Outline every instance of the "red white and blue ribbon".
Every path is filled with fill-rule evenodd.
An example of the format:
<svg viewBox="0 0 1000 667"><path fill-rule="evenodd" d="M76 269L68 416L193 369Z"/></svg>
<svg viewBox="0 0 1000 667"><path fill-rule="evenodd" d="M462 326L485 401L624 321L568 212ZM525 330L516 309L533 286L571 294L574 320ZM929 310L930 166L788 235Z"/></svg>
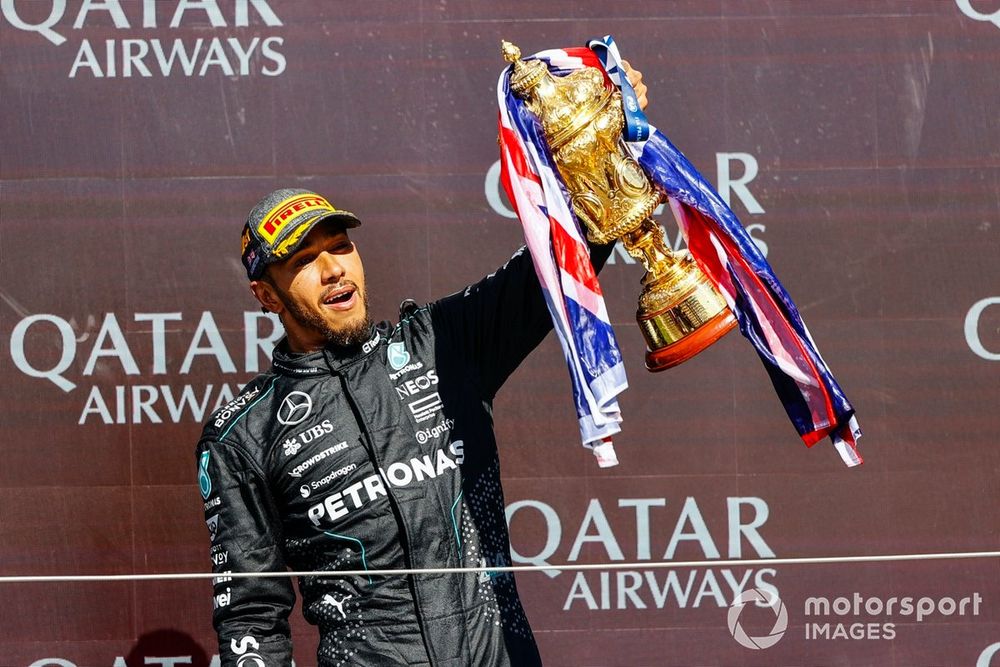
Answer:
<svg viewBox="0 0 1000 667"><path fill-rule="evenodd" d="M567 193L534 116L508 89L509 75L501 76L498 91L500 111L501 180L522 222L528 247L569 368L579 426L584 446L592 449L601 468L618 464L610 437L620 431L621 416L616 397L627 387L624 367L599 284L589 257L589 247L569 206ZM575 69L584 65L578 58L569 63ZM586 50L595 65L599 63L592 51Z"/></svg>
<svg viewBox="0 0 1000 667"><path fill-rule="evenodd" d="M722 294L738 319L740 331L753 344L795 428L809 447L829 435L843 460L849 467L863 463L856 444L861 434L854 410L819 353L793 301L730 208L684 156L651 124L646 139L626 144L652 181L669 197L670 206L694 259ZM586 256L587 248L579 224L569 207L567 190L555 167L537 119L509 89L510 67L506 68L498 83L502 181L519 216L569 367L585 445L594 446L596 433L606 437L617 431L620 418L615 397L626 385L621 359L596 277ZM532 57L544 61L553 75L564 75L587 66L603 70L609 88L622 79L620 58L611 36L600 39L599 54L586 47L543 51Z"/></svg>

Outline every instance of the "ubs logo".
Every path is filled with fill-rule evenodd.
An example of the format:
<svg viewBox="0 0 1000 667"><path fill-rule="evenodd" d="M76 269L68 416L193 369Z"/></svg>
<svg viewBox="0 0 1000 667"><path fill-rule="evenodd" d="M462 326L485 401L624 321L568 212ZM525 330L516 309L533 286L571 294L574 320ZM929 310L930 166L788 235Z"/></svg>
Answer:
<svg viewBox="0 0 1000 667"><path fill-rule="evenodd" d="M299 391L291 391L284 399L279 407L276 417L280 423L291 426L296 425L302 422L311 414L312 402L311 397L306 393Z"/></svg>
<svg viewBox="0 0 1000 667"><path fill-rule="evenodd" d="M991 22L1000 29L1000 8L991 13L987 13L980 11L973 6L973 0L955 0L956 5L964 15L973 20L984 22Z"/></svg>

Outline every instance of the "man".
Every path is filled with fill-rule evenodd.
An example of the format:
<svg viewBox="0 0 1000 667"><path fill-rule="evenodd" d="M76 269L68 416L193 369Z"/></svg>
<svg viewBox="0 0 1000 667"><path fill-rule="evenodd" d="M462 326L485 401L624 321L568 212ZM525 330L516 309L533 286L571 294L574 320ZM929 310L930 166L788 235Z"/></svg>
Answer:
<svg viewBox="0 0 1000 667"><path fill-rule="evenodd" d="M231 572L331 571L331 575L300 578L304 617L320 629L318 665L537 665L541 662L511 574L496 572L400 576L337 575L336 571L444 567L500 567L509 565L509 545L491 403L502 383L553 326L529 256L522 247L501 269L462 291L421 308L405 308L397 325L371 323L363 264L347 231L361 225L359 218L310 191L280 188L252 208L243 231L242 257L253 295L264 309L279 315L287 335L275 348L272 369L251 381L240 396L210 417L198 446L199 483L209 529L215 582L214 615L223 666L291 665L288 617L295 598L287 578L230 578ZM592 260L599 269L612 250L610 246L592 248ZM628 73L644 108L646 95L639 71Z"/></svg>

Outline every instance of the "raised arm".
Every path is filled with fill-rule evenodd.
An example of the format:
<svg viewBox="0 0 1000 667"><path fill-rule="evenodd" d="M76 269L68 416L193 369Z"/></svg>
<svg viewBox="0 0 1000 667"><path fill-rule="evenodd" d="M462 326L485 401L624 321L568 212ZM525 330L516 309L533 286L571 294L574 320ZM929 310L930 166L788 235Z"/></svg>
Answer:
<svg viewBox="0 0 1000 667"><path fill-rule="evenodd" d="M476 377L486 398L492 398L506 379L552 328L552 320L534 269L530 254L523 245L502 267L464 290L439 300L431 306L436 330L446 332L450 352L460 354ZM614 246L590 246L591 260L596 270L601 270Z"/></svg>

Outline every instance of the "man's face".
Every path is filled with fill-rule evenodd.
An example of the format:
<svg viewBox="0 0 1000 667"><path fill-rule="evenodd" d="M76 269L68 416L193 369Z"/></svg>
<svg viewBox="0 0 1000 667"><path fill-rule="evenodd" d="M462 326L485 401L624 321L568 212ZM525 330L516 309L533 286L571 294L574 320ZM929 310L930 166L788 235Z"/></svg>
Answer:
<svg viewBox="0 0 1000 667"><path fill-rule="evenodd" d="M338 346L348 346L363 343L369 335L371 322L368 312L368 301L361 258L346 232L334 221L318 224L310 231L297 251L285 259L267 266L267 278L251 282L251 289L265 308L280 315L293 351L313 351L331 343Z"/></svg>

